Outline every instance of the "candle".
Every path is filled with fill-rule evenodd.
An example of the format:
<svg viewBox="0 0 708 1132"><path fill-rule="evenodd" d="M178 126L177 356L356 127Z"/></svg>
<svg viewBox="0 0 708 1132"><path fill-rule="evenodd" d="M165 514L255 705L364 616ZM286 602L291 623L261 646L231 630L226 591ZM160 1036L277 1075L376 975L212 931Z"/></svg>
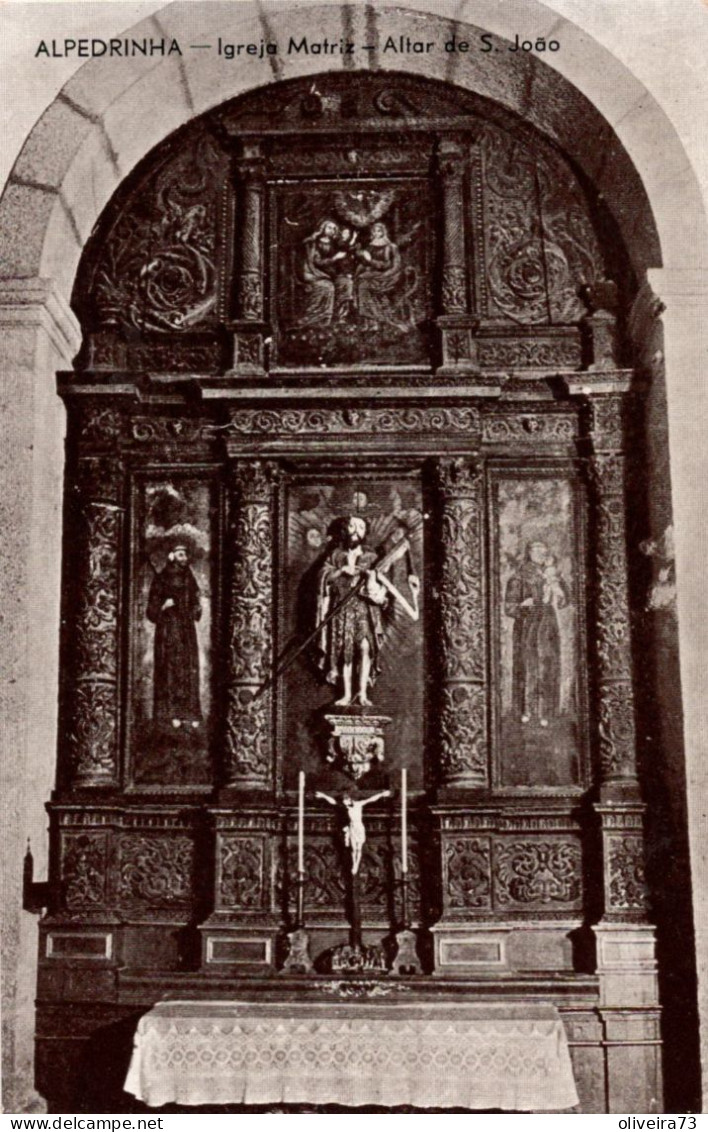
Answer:
<svg viewBox="0 0 708 1132"><path fill-rule="evenodd" d="M401 861L402 871L405 875L408 870L408 854L407 831L407 768L401 769L401 835L402 839L401 852Z"/></svg>
<svg viewBox="0 0 708 1132"><path fill-rule="evenodd" d="M304 808L305 786L305 776L304 771L300 770L298 778L298 873L304 873Z"/></svg>

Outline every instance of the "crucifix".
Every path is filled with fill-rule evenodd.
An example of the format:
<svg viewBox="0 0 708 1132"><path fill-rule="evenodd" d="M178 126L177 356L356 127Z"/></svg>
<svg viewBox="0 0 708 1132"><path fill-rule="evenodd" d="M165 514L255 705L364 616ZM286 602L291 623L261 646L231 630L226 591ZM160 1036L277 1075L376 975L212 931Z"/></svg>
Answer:
<svg viewBox="0 0 708 1132"><path fill-rule="evenodd" d="M350 852L351 860L350 874L351 878L350 895L351 908L350 923L350 948L359 953L363 952L361 924L361 914L358 883L358 875L366 833L363 818L363 807L373 802L392 795L390 790L385 790L360 800L353 800L348 794L341 798L341 804L346 811L347 821L343 831L345 845ZM315 796L336 807L340 804L338 800L328 794L318 791Z"/></svg>

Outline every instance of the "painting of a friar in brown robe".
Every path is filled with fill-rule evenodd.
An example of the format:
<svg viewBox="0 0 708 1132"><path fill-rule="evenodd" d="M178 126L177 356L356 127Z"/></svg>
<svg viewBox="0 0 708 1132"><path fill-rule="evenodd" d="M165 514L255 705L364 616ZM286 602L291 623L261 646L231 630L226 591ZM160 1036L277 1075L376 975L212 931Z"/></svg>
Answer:
<svg viewBox="0 0 708 1132"><path fill-rule="evenodd" d="M522 725L535 725L545 728L560 715L561 658L559 625L556 611L565 607L570 601L568 586L559 573L555 557L543 541L537 540L527 544L525 559L507 582L504 606L505 615L514 619L512 653L512 713Z"/></svg>
<svg viewBox="0 0 708 1132"><path fill-rule="evenodd" d="M177 544L169 551L164 569L153 577L147 604L147 617L155 626L153 683L154 693L154 721L157 725L169 727L177 731L183 728L198 729L202 720L199 685L199 656L196 627L202 612L199 586L189 564L189 548L183 544Z"/></svg>

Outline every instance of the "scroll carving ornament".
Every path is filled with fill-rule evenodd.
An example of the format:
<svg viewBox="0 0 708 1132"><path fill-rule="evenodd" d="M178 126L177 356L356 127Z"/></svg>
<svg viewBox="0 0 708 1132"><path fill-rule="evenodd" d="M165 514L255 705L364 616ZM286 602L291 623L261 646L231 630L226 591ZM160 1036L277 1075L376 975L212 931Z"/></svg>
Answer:
<svg viewBox="0 0 708 1132"><path fill-rule="evenodd" d="M263 317L263 295L260 277L253 273L244 273L239 280L238 292L240 313L244 319L257 321Z"/></svg>
<svg viewBox="0 0 708 1132"><path fill-rule="evenodd" d="M117 719L116 689L114 685L91 681L76 685L74 693L74 717L70 740L75 781L87 783L113 781L116 770L115 762Z"/></svg>
<svg viewBox="0 0 708 1132"><path fill-rule="evenodd" d="M236 687L230 690L227 697L227 712L226 743L229 780L234 781L241 779L268 779L271 768L271 698L268 692L255 699L252 689Z"/></svg>
<svg viewBox="0 0 708 1132"><path fill-rule="evenodd" d="M505 370L511 370L519 368L560 369L579 368L581 358L579 341L571 338L554 341L533 340L488 341L478 339L478 354L481 365L487 368Z"/></svg>
<svg viewBox="0 0 708 1132"><path fill-rule="evenodd" d="M207 440L214 436L214 426L207 421L182 417L134 417L131 422L130 430L132 439L143 443L180 441L186 443Z"/></svg>
<svg viewBox="0 0 708 1132"><path fill-rule="evenodd" d="M82 440L97 442L111 442L120 439L123 431L123 415L120 410L112 407L89 405L83 409L80 418L80 436Z"/></svg>
<svg viewBox="0 0 708 1132"><path fill-rule="evenodd" d="M622 399L616 396L598 395L592 399L592 427L593 437L596 443L601 446L608 446L617 450L621 449L624 437L623 430L622 407Z"/></svg>
<svg viewBox="0 0 708 1132"><path fill-rule="evenodd" d="M234 410L230 416L229 431L238 435L267 435L275 433L290 435L393 433L413 434L418 433L445 433L476 434L479 429L479 411L471 408L432 409L426 408L392 409L352 409L279 410Z"/></svg>
<svg viewBox="0 0 708 1132"><path fill-rule="evenodd" d="M346 897L343 869L337 847L331 838L325 839L312 839L305 842L305 872L307 887L307 908L326 909L341 909L344 905ZM276 887L282 904L285 880L283 863L281 859L276 880ZM290 890L289 897L291 904L295 894ZM290 860L294 859L294 846L291 851Z"/></svg>
<svg viewBox="0 0 708 1132"><path fill-rule="evenodd" d="M82 834L77 836L67 837L63 843L62 864L62 874L64 901L68 909L97 907L105 903L107 850L105 835Z"/></svg>
<svg viewBox="0 0 708 1132"><path fill-rule="evenodd" d="M115 504L96 500L94 496L116 498L120 490L119 465L114 460L84 460L80 466L79 488L83 501L83 527L80 545L80 596L74 626L74 677L70 750L75 779L85 783L113 781L116 773L118 616L120 539L123 513Z"/></svg>
<svg viewBox="0 0 708 1132"><path fill-rule="evenodd" d="M263 339L260 333L237 333L235 342L236 354L236 366L262 367L263 362Z"/></svg>
<svg viewBox="0 0 708 1132"><path fill-rule="evenodd" d="M635 731L634 708L631 683L627 680L601 686L600 696L598 730L600 762L604 778L623 777L632 777L636 774L635 763Z"/></svg>
<svg viewBox="0 0 708 1132"><path fill-rule="evenodd" d="M246 502L270 503L271 495L271 486L275 480L277 468L271 462L251 461L238 461L233 464L231 471L233 489L238 501Z"/></svg>
<svg viewBox="0 0 708 1132"><path fill-rule="evenodd" d="M261 907L263 901L264 879L264 845L262 839L238 837L231 837L222 839L220 847L219 876L219 891L220 903L228 907L248 909Z"/></svg>
<svg viewBox="0 0 708 1132"><path fill-rule="evenodd" d="M534 442L538 440L571 441L576 435L576 422L574 417L554 413L549 414L526 414L512 417L486 416L483 421L483 437L486 442L503 442L508 440L524 442Z"/></svg>
<svg viewBox="0 0 708 1132"><path fill-rule="evenodd" d="M87 560L76 627L75 649L77 679L83 679L96 676L112 680L116 680L117 648L118 561L121 520L121 512L111 504L91 503L86 507L84 537Z"/></svg>
<svg viewBox="0 0 708 1132"><path fill-rule="evenodd" d="M346 889L341 854L333 840L317 838L305 843L305 872L307 887L307 908L336 911L340 914L346 902ZM391 880L390 875L391 865L390 848L387 842L370 837L364 847L359 875L360 902L369 907L387 908L390 897ZM409 897L411 908L420 904L420 884L417 855L413 854L409 856ZM283 899L284 871L282 860L278 869L276 886L281 904ZM398 860L394 853L393 866L395 871Z"/></svg>
<svg viewBox="0 0 708 1132"><path fill-rule="evenodd" d="M577 905L581 897L581 853L579 843L558 841L523 841L507 843L499 841L495 843L495 859L494 874L496 895L500 905L511 904L540 907Z"/></svg>
<svg viewBox="0 0 708 1132"><path fill-rule="evenodd" d="M482 909L491 907L491 873L489 844L486 840L461 838L447 843L445 849L448 902L451 909L466 908Z"/></svg>
<svg viewBox="0 0 708 1132"><path fill-rule="evenodd" d="M627 836L620 838L610 837L608 848L608 878L609 912L626 911L641 912L645 910L647 898L647 889L645 876L643 839L639 836Z"/></svg>
<svg viewBox="0 0 708 1132"><path fill-rule="evenodd" d="M605 274L602 258L585 203L563 159L550 151L531 151L510 135L490 126L485 129L482 145L483 152L486 214L485 237L489 296L494 307L509 318L524 324L559 324L579 321L586 311L578 295L579 281L591 283Z"/></svg>
<svg viewBox="0 0 708 1132"><path fill-rule="evenodd" d="M120 862L118 882L119 899L126 904L143 904L148 907L168 907L188 905L193 897L194 877L194 843L190 837L173 837L132 834L122 838L120 844Z"/></svg>
<svg viewBox="0 0 708 1132"><path fill-rule="evenodd" d="M466 279L466 271L463 266L447 265L443 268L442 279L442 302L443 310L447 313L465 312L467 308Z"/></svg>
<svg viewBox="0 0 708 1132"><path fill-rule="evenodd" d="M443 505L448 498L454 499L467 497L471 498L478 497L482 487L482 468L477 460L460 457L437 460L435 469L439 490L443 498ZM478 415L475 419L478 429L481 429Z"/></svg>
<svg viewBox="0 0 708 1132"><path fill-rule="evenodd" d="M232 532L233 560L229 632L229 682L226 739L230 780L246 777L267 780L271 770L271 697L269 692L258 695L258 689L269 676L272 658L272 545L273 537L270 501L271 486L267 468L258 462L241 462L233 468L233 482L235 494Z"/></svg>
<svg viewBox="0 0 708 1132"><path fill-rule="evenodd" d="M182 145L178 155L163 165L140 187L106 237L103 254L93 279L92 301L100 327L170 333L181 333L214 322L217 293L216 232L219 192L226 173L226 158L205 132Z"/></svg>
<svg viewBox="0 0 708 1132"><path fill-rule="evenodd" d="M485 690L483 684L463 683L448 683L443 690L442 710L440 718L441 750L441 767L445 781L449 782L457 779L472 780L481 785L486 784L487 776L486 711Z"/></svg>
<svg viewBox="0 0 708 1132"><path fill-rule="evenodd" d="M230 631L231 676L238 683L260 683L269 675L271 656L272 576L272 524L269 507L259 503L248 503L238 508L233 530L234 552L235 557L232 580L232 599Z"/></svg>

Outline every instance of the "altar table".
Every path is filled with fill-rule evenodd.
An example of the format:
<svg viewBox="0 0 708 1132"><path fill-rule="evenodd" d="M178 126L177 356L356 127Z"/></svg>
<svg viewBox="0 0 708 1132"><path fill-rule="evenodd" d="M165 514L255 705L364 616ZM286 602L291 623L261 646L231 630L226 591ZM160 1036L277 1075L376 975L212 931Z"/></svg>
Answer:
<svg viewBox="0 0 708 1132"><path fill-rule="evenodd" d="M564 1030L558 1012L551 1006L493 1006L446 1003L427 1004L354 1002L284 1003L168 1001L158 1004L140 1020L125 1089L153 1108L169 1104L192 1106L291 1104L336 1104L348 1106L462 1107L476 1110L551 1111L573 1108L578 1102Z"/></svg>

